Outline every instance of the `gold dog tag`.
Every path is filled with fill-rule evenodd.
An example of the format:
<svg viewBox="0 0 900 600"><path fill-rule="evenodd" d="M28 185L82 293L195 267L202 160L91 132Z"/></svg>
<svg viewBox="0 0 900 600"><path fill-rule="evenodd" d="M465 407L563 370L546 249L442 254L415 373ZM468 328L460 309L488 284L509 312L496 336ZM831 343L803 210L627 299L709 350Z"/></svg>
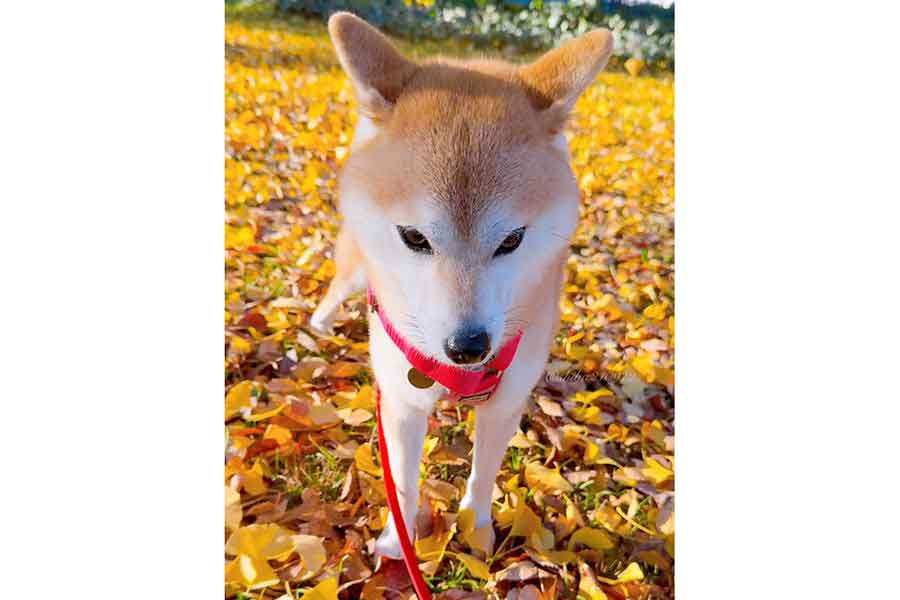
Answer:
<svg viewBox="0 0 900 600"><path fill-rule="evenodd" d="M425 389L429 388L434 384L434 380L415 368L411 368L408 372L407 376L410 383L415 387L421 389Z"/></svg>

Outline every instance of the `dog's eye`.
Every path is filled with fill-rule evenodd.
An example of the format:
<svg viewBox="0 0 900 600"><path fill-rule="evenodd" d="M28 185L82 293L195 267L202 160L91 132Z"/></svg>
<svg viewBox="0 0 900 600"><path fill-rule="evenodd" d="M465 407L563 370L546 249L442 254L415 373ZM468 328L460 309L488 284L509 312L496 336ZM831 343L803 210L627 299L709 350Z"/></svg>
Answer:
<svg viewBox="0 0 900 600"><path fill-rule="evenodd" d="M431 254L432 249L426 237L418 230L412 227L396 226L402 240L407 247L416 252Z"/></svg>
<svg viewBox="0 0 900 600"><path fill-rule="evenodd" d="M522 227L515 230L506 237L500 245L494 254L495 257L498 256L511 253L518 248L522 241L524 236L525 228Z"/></svg>

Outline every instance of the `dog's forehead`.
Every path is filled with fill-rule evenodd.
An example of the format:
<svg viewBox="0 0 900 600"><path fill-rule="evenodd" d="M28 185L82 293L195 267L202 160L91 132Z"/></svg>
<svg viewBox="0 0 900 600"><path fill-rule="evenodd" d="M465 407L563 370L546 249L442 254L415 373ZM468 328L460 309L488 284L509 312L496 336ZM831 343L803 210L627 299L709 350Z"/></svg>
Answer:
<svg viewBox="0 0 900 600"><path fill-rule="evenodd" d="M427 225L426 213L438 217L430 223L452 226L455 233L468 240L482 232L485 224L496 212L510 217L505 225L510 228L527 225L559 199L577 194L566 154L552 133L546 129L511 65L486 61L473 70L470 62L463 68L453 64L437 63L422 66L401 93L388 120L370 124L368 134L352 153L342 172L342 205L345 196L367 198L396 225Z"/></svg>
<svg viewBox="0 0 900 600"><path fill-rule="evenodd" d="M407 85L398 101L389 126L393 138L404 140L411 152L414 176L427 195L443 207L461 234L472 235L491 204L500 200L518 198L529 160L529 148L540 136L535 117L535 112L511 67L502 63L485 62L465 65L442 63L424 65Z"/></svg>

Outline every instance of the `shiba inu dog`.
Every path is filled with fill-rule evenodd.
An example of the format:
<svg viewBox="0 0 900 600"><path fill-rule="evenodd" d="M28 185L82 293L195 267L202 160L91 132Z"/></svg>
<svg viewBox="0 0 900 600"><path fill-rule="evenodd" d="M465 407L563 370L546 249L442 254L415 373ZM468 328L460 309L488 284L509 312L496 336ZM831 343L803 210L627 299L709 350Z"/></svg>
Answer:
<svg viewBox="0 0 900 600"><path fill-rule="evenodd" d="M578 220L579 190L570 165L568 146L562 131L573 104L604 67L612 51L612 35L606 30L592 30L522 67L495 60L462 61L439 59L418 63L403 57L383 34L350 13L336 13L327 24L341 64L353 85L360 114L350 155L339 178L339 208L344 222L335 249L336 276L309 323L317 330L328 330L343 299L369 288L398 335L435 362L474 371L484 368L512 337L521 333L517 351L497 387L477 406L473 464L461 507L475 510L477 528L491 523L491 491L507 445L516 431L529 394L543 372L559 322L559 302L570 239ZM413 380L410 362L374 311L369 314L371 362L382 396L382 421L406 530L412 532L417 510L419 467L430 412L449 389L426 378L420 386ZM394 515L375 545L378 557L401 557Z"/></svg>

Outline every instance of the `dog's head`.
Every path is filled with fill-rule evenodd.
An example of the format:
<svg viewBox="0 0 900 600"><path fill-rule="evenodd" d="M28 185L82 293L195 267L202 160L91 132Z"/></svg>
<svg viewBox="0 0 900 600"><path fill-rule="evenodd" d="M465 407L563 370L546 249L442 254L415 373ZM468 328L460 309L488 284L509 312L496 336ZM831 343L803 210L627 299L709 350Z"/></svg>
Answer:
<svg viewBox="0 0 900 600"><path fill-rule="evenodd" d="M557 301L558 281L553 280L577 223L579 194L562 129L571 107L604 66L612 50L612 36L607 30L594 30L522 67L488 60L462 62L442 59L418 63L403 57L381 33L350 13L333 14L328 26L341 63L353 84L360 112L352 151L340 179L341 211L366 260L371 284L400 332L422 350L436 359L474 366L487 360L523 323L523 317L536 302Z"/></svg>

